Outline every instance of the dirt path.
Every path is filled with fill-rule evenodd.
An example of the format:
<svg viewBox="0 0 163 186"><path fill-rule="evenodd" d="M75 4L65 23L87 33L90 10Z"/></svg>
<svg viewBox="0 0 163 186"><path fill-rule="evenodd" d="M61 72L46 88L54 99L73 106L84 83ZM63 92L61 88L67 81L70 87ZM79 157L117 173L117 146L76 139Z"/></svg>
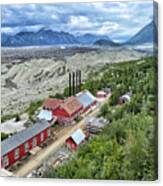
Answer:
<svg viewBox="0 0 163 186"><path fill-rule="evenodd" d="M35 169L42 164L42 162L46 160L48 157L50 155L56 151L64 144L66 139L76 130L79 128L84 128L85 124L85 118L80 121L80 122L73 126L67 127L61 130L57 135L57 140L55 141L50 145L46 148L41 150L37 155L33 157L25 164L18 170L14 173L15 176L20 177L24 177L28 175L31 171ZM89 114L87 115L90 116L95 116L99 111L101 106L107 101L110 96L108 96L108 98L102 103L100 107L98 107L93 111Z"/></svg>

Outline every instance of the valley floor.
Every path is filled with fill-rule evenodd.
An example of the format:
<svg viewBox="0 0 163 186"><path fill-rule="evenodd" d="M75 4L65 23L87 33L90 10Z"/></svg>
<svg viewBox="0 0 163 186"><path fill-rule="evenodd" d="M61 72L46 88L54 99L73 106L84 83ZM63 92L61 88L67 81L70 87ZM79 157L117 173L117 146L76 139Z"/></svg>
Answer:
<svg viewBox="0 0 163 186"><path fill-rule="evenodd" d="M2 115L5 115L19 113L26 110L31 102L37 100L42 100L50 95L54 95L57 93L62 93L67 86L68 88L68 73L79 69L82 71L82 80L85 81L87 77L90 72L96 71L106 64L125 61L130 60L134 60L139 59L148 55L145 53L130 49L94 49L88 48L84 49L80 48L71 48L66 50L53 48L40 48L16 49L12 49L2 49L1 81L1 93L2 101L1 105ZM49 56L54 55L51 57Z"/></svg>

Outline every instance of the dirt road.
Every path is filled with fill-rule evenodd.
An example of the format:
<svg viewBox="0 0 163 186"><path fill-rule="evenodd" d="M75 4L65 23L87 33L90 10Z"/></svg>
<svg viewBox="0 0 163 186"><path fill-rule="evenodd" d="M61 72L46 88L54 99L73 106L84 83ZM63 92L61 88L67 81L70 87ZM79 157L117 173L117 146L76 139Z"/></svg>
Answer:
<svg viewBox="0 0 163 186"><path fill-rule="evenodd" d="M84 128L85 124L85 118L78 123L76 125L64 128L59 132L58 132L57 136L57 140L55 141L50 145L46 148L41 150L38 154L31 159L18 170L13 174L18 177L23 177L27 176L30 172L40 166L48 157L50 155L56 151L64 144L66 139L77 129L80 128ZM99 111L101 106L107 101L110 96L108 96L108 98L98 107L89 114L87 115L90 116L95 116Z"/></svg>

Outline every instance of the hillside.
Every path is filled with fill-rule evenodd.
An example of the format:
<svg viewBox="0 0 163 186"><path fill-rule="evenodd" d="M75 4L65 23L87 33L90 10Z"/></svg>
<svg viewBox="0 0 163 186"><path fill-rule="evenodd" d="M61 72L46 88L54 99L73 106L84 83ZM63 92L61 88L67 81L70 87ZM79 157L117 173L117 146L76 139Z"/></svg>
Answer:
<svg viewBox="0 0 163 186"><path fill-rule="evenodd" d="M151 22L139 31L139 32L126 42L126 44L138 45L139 44L152 43L156 44L158 40L157 35L157 29L156 25L154 21Z"/></svg>
<svg viewBox="0 0 163 186"><path fill-rule="evenodd" d="M104 39L99 39L101 40L96 40L98 41L94 42L94 45L102 46L106 46L104 47L109 46L107 47L111 46L110 47L120 46L120 44L118 43L116 43L110 40Z"/></svg>
<svg viewBox="0 0 163 186"><path fill-rule="evenodd" d="M157 116L156 105L157 98L156 94L157 86L156 79L157 63L154 58L145 58L147 59L117 64L107 65L99 71L90 75L88 81L83 85L83 89L86 88L94 92L104 86L110 86L112 89L112 93L111 100L101 108L99 115L104 117L110 120L111 124L106 127L100 135L96 136L88 142L80 147L78 151L72 156L71 160L55 169L51 169L45 176L50 178L85 179L99 179L122 180L155 180L157 177L157 142L156 137L157 123L156 114ZM117 101L119 96L130 90L133 94L131 98L131 101L121 106L117 106Z"/></svg>
<svg viewBox="0 0 163 186"><path fill-rule="evenodd" d="M110 38L108 36L104 35L97 35L86 33L88 34L81 35L76 37L78 41L82 44L94 44L96 41L101 40L110 40Z"/></svg>

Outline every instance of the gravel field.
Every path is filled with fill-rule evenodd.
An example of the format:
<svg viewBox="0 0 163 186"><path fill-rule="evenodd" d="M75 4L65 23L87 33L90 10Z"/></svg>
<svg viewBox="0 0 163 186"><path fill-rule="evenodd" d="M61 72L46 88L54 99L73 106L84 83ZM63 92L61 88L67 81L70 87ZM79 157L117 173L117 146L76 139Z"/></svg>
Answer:
<svg viewBox="0 0 163 186"><path fill-rule="evenodd" d="M68 72L78 69L82 70L82 80L86 79L89 72L93 70L97 70L105 64L110 63L139 59L148 55L145 53L130 49L126 49L121 48L117 49L109 49L82 47L57 48L47 47L30 47L28 48L6 48L2 49L1 81L1 105L2 115L20 112L24 111L29 105L31 101L38 99L43 99L58 92L62 92L64 88L68 86Z"/></svg>

